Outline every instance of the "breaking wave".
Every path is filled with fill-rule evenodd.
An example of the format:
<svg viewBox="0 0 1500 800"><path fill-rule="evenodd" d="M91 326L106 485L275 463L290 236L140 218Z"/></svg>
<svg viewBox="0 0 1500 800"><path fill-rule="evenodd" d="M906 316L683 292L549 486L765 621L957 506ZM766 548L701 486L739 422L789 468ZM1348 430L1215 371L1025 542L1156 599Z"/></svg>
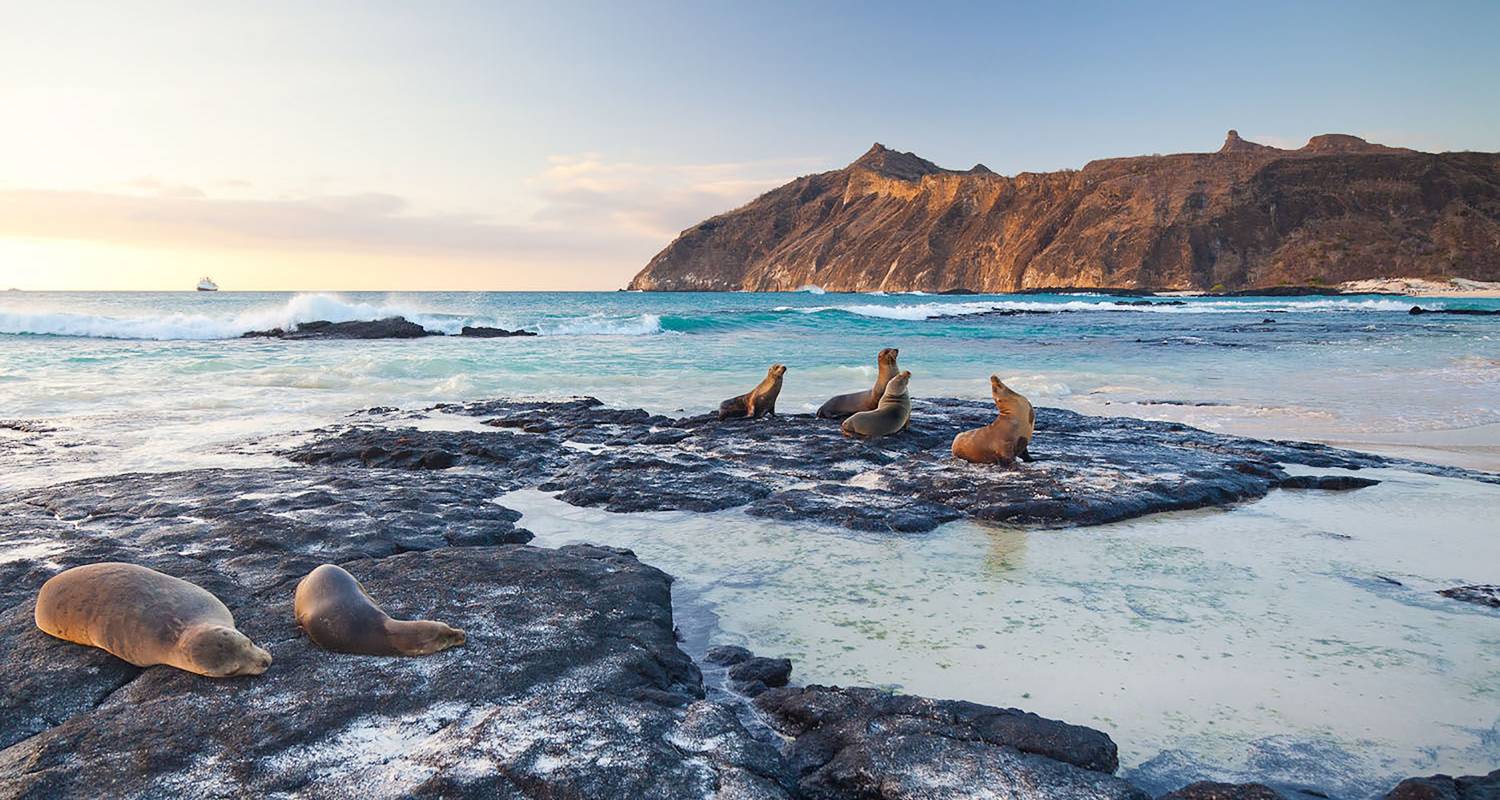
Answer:
<svg viewBox="0 0 1500 800"><path fill-rule="evenodd" d="M1264 300L1221 300L1188 302L1179 305L1165 300L1139 306L1116 300L1092 301L1075 300L1060 302L1026 301L931 302L911 304L859 304L828 306L778 306L774 312L808 314L841 313L874 318L898 320L920 320L974 316L997 313L1118 312L1185 314L1300 312L1356 312L1361 311L1406 312L1412 306L1410 301L1376 299L1354 300L1335 299L1295 300L1268 299Z"/></svg>
<svg viewBox="0 0 1500 800"><path fill-rule="evenodd" d="M400 316L428 330L449 335L458 334L464 325L485 325L528 328L546 336L649 335L663 333L660 317L651 313L624 317L593 316L564 318L546 318L521 326L460 314L431 312L413 305L396 302L371 303L351 301L331 294L298 294L277 307L251 309L222 314L177 312L150 316L119 316L63 311L24 311L0 310L0 334L10 334L144 340L210 340L238 338L248 332L277 328L290 329L301 323L323 320L334 322L367 321Z"/></svg>

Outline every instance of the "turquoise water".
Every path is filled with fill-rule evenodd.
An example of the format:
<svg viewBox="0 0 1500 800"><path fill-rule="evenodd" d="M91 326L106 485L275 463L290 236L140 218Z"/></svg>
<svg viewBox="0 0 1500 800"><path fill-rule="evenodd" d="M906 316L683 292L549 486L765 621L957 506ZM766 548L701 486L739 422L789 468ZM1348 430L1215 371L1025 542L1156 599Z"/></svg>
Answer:
<svg viewBox="0 0 1500 800"><path fill-rule="evenodd" d="M755 385L771 362L788 364L780 411L811 411L830 395L869 386L877 349L898 346L916 395L986 398L992 372L1043 406L1166 419L1251 435L1341 442L1500 470L1500 317L1409 316L1409 306L1500 308L1500 300L1375 297L1180 299L1143 307L1132 297L791 294L86 294L0 293L0 420L38 420L45 433L0 427L0 491L122 471L285 464L274 453L291 433L349 421L349 413L373 406L411 407L487 397L594 395L613 405L698 414ZM679 578L674 591L684 617L713 619L706 637L796 659L798 680L874 684L1023 708L1107 730L1119 741L1125 770L1148 785L1187 776L1305 782L1346 798L1371 797L1408 774L1488 772L1500 761L1500 614L1436 597L1435 588L1500 580L1500 542L1490 521L1500 509L1500 487L1384 470L1380 486L1340 495L1284 492L1229 510L1166 515L1074 531L1029 531L955 523L926 536L898 539L753 518L740 513L619 515L568 506L536 491L505 498L545 545L584 540L626 546ZM241 332L318 319L370 319L397 314L449 333L468 323L530 329L541 336L507 339L297 342L237 338ZM440 416L419 424L460 428L478 421Z"/></svg>
<svg viewBox="0 0 1500 800"><path fill-rule="evenodd" d="M1184 305L1125 306L1141 299L1093 296L950 296L814 294L651 294L605 293L260 294L255 293L0 293L0 417L51 419L73 439L66 459L47 451L28 452L29 473L0 475L0 486L125 469L164 469L223 462L225 448L242 449L246 437L317 427L365 406L426 404L501 395L595 395L611 404L700 413L756 384L771 361L789 365L780 406L811 411L830 394L858 389L873 379L875 351L897 345L916 394L988 397L987 377L994 372L1037 402L1084 411L1177 419L1216 430L1326 440L1364 440L1399 432L1441 431L1500 423L1500 318L1409 316L1410 298L1376 296L1152 300ZM317 319L372 319L397 314L450 333L469 323L538 330L535 338L490 340L450 338L368 342L289 342L237 339L239 333ZM1426 306L1500 307L1500 299L1420 300ZM997 315L997 311L1056 311L1064 313Z"/></svg>

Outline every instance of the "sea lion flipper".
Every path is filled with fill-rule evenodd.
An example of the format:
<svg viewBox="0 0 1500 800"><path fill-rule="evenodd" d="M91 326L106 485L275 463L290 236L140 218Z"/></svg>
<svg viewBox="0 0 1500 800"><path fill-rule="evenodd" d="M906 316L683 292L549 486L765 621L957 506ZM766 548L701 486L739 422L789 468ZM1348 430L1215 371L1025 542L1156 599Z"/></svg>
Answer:
<svg viewBox="0 0 1500 800"><path fill-rule="evenodd" d="M1029 463L1036 459L1029 453L1029 440L1025 438L1021 438L1018 443L1016 454L1022 460Z"/></svg>

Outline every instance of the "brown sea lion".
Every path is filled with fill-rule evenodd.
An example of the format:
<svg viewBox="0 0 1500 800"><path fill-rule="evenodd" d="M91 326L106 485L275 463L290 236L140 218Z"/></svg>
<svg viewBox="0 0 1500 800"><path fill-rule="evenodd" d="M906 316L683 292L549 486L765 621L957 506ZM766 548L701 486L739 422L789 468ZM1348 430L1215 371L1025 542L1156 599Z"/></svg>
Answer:
<svg viewBox="0 0 1500 800"><path fill-rule="evenodd" d="M984 427L959 433L952 442L952 455L974 463L997 463L1010 466L1017 457L1028 462L1033 460L1028 450L1029 442L1033 436L1035 415L1032 405L1025 397L1005 386L996 375L990 378L993 399L999 413L994 422Z"/></svg>
<svg viewBox="0 0 1500 800"><path fill-rule="evenodd" d="M838 419L857 413L876 409L885 391L887 384L898 371L897 360L900 351L896 348L884 348L877 355L878 374L873 388L867 391L838 395L828 400L818 409L817 416L821 418Z"/></svg>
<svg viewBox="0 0 1500 800"><path fill-rule="evenodd" d="M394 620L375 604L352 575L336 565L323 564L313 570L297 584L294 597L294 613L297 624L317 645L332 651L368 655L427 655L465 643L465 633L440 622L423 620L411 621Z"/></svg>
<svg viewBox="0 0 1500 800"><path fill-rule="evenodd" d="M269 654L236 629L233 615L217 597L195 584L135 564L103 562L70 568L44 582L36 600L35 623L45 633L70 642L100 648L136 666L167 665L211 678L263 674L273 660Z"/></svg>
<svg viewBox="0 0 1500 800"><path fill-rule="evenodd" d="M718 420L734 418L758 418L763 415L775 415L775 404L781 388L786 367L780 364L773 364L768 370L765 378L750 392L724 401L719 407Z"/></svg>
<svg viewBox="0 0 1500 800"><path fill-rule="evenodd" d="M840 427L844 434L851 437L876 438L904 431L909 426L911 404L908 387L911 374L908 370L894 375L887 384L876 410L856 413L845 419Z"/></svg>

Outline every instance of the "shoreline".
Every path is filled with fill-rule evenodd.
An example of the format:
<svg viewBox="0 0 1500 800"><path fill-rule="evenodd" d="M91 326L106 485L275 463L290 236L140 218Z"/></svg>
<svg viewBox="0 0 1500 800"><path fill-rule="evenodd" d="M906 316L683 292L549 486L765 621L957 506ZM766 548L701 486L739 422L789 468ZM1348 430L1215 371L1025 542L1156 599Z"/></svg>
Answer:
<svg viewBox="0 0 1500 800"><path fill-rule="evenodd" d="M1224 734L1223 715L1175 719L1173 708L1194 708L1239 671L1368 680L1363 670L1383 670L1431 701L1428 723L1486 724L1419 659L1386 661L1392 615L1407 629L1428 629L1432 615L1489 615L1479 606L1444 598L1454 550L1490 546L1449 526L1411 558L1396 558L1409 534L1381 523L1388 499L1419 490L1450 517L1479 526L1467 482L1477 476L1396 464L1312 445L1267 443L1143 421L1102 423L1041 407L1045 454L1021 473L929 461L952 432L992 414L980 401L921 401L923 427L873 450L805 413L741 423L666 417L589 402L483 401L408 411L372 408L351 423L282 438L279 467L111 476L8 494L0 537L17 547L15 601L56 569L109 554L235 587L228 599L245 630L275 651L274 678L225 683L226 701L158 694L165 670L129 671L93 652L39 638L25 612L4 621L32 659L103 664L105 676L52 668L43 697L85 695L105 679L174 709L178 724L205 731L174 751L185 759L232 758L269 789L309 768L323 770L320 780L355 781L372 756L367 733L399 738L447 769L501 749L539 726L560 725L563 741L600 740L609 748L640 746L640 736L597 726L581 732L551 710L554 698L577 698L576 670L598 665L554 643L589 635L632 657L648 641L656 663L674 664L674 684L639 688L689 706L688 721L713 714L724 742L752 743L754 724L740 730L711 703L772 727L788 723L778 704L834 699L828 726L852 724L867 706L933 709L962 696L988 715L1016 705L1046 714L1024 724L1100 738L1127 758L1076 772L1058 752L1037 764L1055 797L1086 783L1137 800L1204 778L1265 781L1289 791L1314 784L1346 799L1385 789L1414 770L1402 765L1370 776L1355 747L1339 749L1342 772L1315 782L1275 741L1309 736L1308 714L1245 711L1231 734L1262 748L1261 762L1241 763L1201 737ZM432 615L463 623L471 643L428 660L348 660L312 649L274 615L288 582L320 559L345 563L402 616ZM124 750L150 720L125 702L110 702L57 724L27 723L35 733L9 754L67 746L67 731L87 724L104 731L88 743L97 764ZM1252 587L1267 577L1304 588L1277 596L1277 610L1323 621L1336 598L1332 632L1377 654L1325 665L1327 642L1260 627ZM991 771L1012 741L936 738L929 756L888 769L916 781L960 763ZM1016 495L1021 522L1043 515L1036 497L1067 498L1074 527L992 525L1008 513L998 505L949 516L934 504ZM709 645L755 644L758 669L785 664L766 685L719 675ZM622 701L616 711L677 743L698 730L653 702ZM1184 472L1210 484L1203 504L1166 504L1180 513L1137 515L1160 492L1181 494ZM305 701L373 675L401 691L330 704ZM1446 748L1440 763L1471 771L1491 765L1461 750L1467 740L1416 733L1415 743ZM242 710L230 731L257 744L245 755L219 755L216 734L226 704ZM1112 652L1118 689L1100 701L1078 691ZM547 653L544 667L520 675L496 666L513 657L519 630L527 653ZM1360 695L1343 692L1315 701L1351 718L1369 708ZM636 628L622 637L599 611L629 605ZM1003 687L983 677L1010 646L1016 660ZM788 669L855 687L784 686ZM522 692L519 713L491 710L488 697ZM124 778L154 788L171 778L143 767ZM1259 687L1265 704L1294 703L1273 681ZM562 754L547 762L587 774L591 763ZM78 780L71 769L43 777L57 788ZM634 691L644 671L628 668L617 679ZM971 520L938 530L917 517ZM463 576L460 603L438 589ZM529 762L507 751L502 762L525 773ZM296 718L296 726L265 725L270 713ZM174 555L185 546L210 555L185 562ZM1306 465L1279 474L1264 459ZM448 735L454 722L489 736ZM1337 553L1337 571L1308 570ZM1473 652L1473 635L1444 645ZM787 774L770 755L764 775ZM902 711L905 724L935 716ZM957 609L981 608L964 624ZM415 415L442 421L414 428ZM672 619L671 607L700 611ZM1210 513L1230 527L1202 524Z"/></svg>

